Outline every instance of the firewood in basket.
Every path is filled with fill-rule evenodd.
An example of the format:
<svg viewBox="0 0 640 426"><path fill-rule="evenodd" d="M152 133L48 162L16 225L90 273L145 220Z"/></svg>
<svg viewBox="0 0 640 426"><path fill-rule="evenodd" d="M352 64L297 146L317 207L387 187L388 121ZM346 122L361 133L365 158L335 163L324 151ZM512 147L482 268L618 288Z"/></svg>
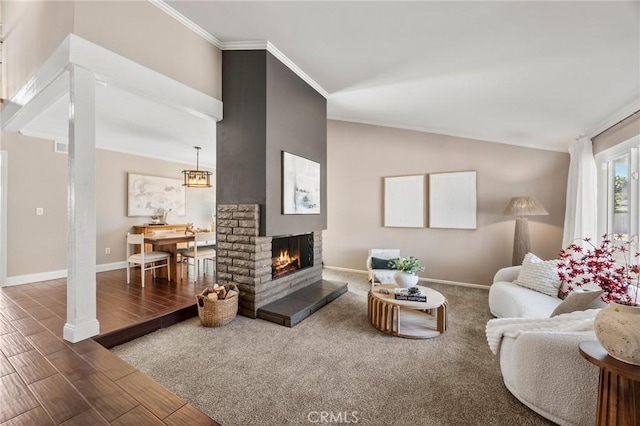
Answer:
<svg viewBox="0 0 640 426"><path fill-rule="evenodd" d="M218 299L225 299L226 297L227 292L225 288L223 287L219 287L215 289L217 294L218 294Z"/></svg>
<svg viewBox="0 0 640 426"><path fill-rule="evenodd" d="M219 299L218 296L219 295L215 292L212 292L208 294L207 297L209 300L215 301Z"/></svg>

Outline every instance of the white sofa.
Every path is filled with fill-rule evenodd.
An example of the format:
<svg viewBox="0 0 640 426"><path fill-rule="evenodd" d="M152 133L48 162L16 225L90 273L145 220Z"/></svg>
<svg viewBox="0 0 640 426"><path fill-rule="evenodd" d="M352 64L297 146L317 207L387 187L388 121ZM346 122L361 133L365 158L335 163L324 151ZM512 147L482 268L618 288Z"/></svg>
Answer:
<svg viewBox="0 0 640 426"><path fill-rule="evenodd" d="M499 348L500 368L506 388L519 400L534 411L546 418L563 426L572 426L593 425L595 420L599 370L580 355L578 346L581 341L597 339L593 331L565 331L561 329L550 331L530 330L514 335L503 335ZM520 287L511 282L517 278L519 267L510 267L498 271L489 293L489 304L491 312L495 317L510 318L547 319L561 300L535 291Z"/></svg>
<svg viewBox="0 0 640 426"><path fill-rule="evenodd" d="M518 276L521 266L513 266L501 269L496 273L489 291L489 306L491 314L499 318L548 318L554 310L562 301L560 298L550 296L512 283Z"/></svg>

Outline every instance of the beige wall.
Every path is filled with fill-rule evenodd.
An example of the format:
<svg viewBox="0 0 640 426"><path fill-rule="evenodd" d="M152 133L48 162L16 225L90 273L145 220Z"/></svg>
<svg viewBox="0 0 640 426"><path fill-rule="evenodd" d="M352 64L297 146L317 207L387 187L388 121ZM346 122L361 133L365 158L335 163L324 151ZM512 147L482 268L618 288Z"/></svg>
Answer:
<svg viewBox="0 0 640 426"><path fill-rule="evenodd" d="M636 115L616 125L592 139L594 154L596 154L634 137L635 136L640 135L640 114L636 114Z"/></svg>
<svg viewBox="0 0 640 426"><path fill-rule="evenodd" d="M417 256L428 268L421 276L437 279L489 285L496 270L511 264L514 225L514 218L502 216L503 211L511 197L521 195L535 195L551 215L529 218L533 252L545 259L555 258L561 249L569 155L560 153L432 134L329 120L328 128L328 228L324 233L324 260L326 265L363 270L368 248L400 248L403 255ZM386 228L382 226L382 176L421 174L462 170L478 170L478 230Z"/></svg>
<svg viewBox="0 0 640 426"><path fill-rule="evenodd" d="M150 217L127 217L127 173L132 173L181 179L181 171L193 166L98 149L97 154L96 186L97 232L97 263L101 264L125 260L125 251L124 236L131 226L150 222ZM215 210L215 186L207 189L199 188L186 188L186 196L187 216L178 216L171 213L166 220L170 223L194 223L195 227L208 228L211 224L212 214ZM104 250L107 247L111 248L111 255L105 255Z"/></svg>
<svg viewBox="0 0 640 426"><path fill-rule="evenodd" d="M8 151L9 190L8 195L8 208L7 267L8 277L67 269L67 155L53 153L53 141L27 137L14 132L2 132L2 149ZM127 217L127 172L181 179L180 171L188 167L183 164L97 149L96 158L97 257L97 264L117 262L125 260L124 236L131 226L148 222L149 217ZM169 223L182 223L191 222L200 227L209 227L215 203L215 189L191 189L187 188L187 217L169 216ZM44 216L35 216L36 207L44 207ZM111 248L111 255L105 255L105 247Z"/></svg>
<svg viewBox="0 0 640 426"><path fill-rule="evenodd" d="M8 152L8 177L9 187L7 193L7 276L66 269L66 251L67 235L66 231L67 205L67 156L53 153L52 142L26 137L16 133L2 131L2 148ZM44 216L36 216L36 207L44 208Z"/></svg>
<svg viewBox="0 0 640 426"><path fill-rule="evenodd" d="M2 27L4 39L2 47L2 75L4 80L2 97L9 100L36 72L57 47L73 29L74 9L74 3L66 1L28 1L4 0L1 2L3 23Z"/></svg>
<svg viewBox="0 0 640 426"><path fill-rule="evenodd" d="M5 81L3 97L10 99L36 72L68 34L72 32L79 36L216 98L221 99L221 51L147 1L28 1L2 0L2 9L4 40L3 49L3 77Z"/></svg>
<svg viewBox="0 0 640 426"><path fill-rule="evenodd" d="M210 96L221 99L221 51L186 27L147 1L78 1L75 5L75 16L74 33L79 36L183 83Z"/></svg>

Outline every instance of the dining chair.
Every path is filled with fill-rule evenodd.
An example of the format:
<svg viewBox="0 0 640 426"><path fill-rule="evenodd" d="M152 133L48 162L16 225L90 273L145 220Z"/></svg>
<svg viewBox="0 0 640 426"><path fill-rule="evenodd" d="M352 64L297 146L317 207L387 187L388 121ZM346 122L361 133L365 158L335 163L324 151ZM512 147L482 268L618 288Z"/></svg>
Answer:
<svg viewBox="0 0 640 426"><path fill-rule="evenodd" d="M127 233L127 245L126 249L127 265L127 284L130 284L130 267L131 263L140 265L141 271L141 284L144 289L146 271L152 270L152 276L155 277L155 269L165 267L167 267L167 276L170 277L170 260L171 254L166 252L156 251L145 252L144 234L135 234ZM131 245L140 245L140 252L131 254ZM161 260L165 260L164 263L158 264Z"/></svg>
<svg viewBox="0 0 640 426"><path fill-rule="evenodd" d="M194 243L190 248L177 250L185 260L194 259L194 281L197 281L200 259L204 262L208 260L215 261L216 255L216 249L215 245L216 237L216 232L197 232L194 236ZM204 274L206 274L206 263L204 263L205 267L204 270ZM182 278L182 262L181 267L180 275ZM215 262L214 264L214 272L215 270Z"/></svg>

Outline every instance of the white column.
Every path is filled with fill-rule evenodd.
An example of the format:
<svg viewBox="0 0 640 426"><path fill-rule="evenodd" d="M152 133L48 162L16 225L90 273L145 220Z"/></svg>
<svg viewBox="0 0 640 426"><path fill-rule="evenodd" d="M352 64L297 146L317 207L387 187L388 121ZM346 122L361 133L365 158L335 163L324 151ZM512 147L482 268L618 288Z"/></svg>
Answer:
<svg viewBox="0 0 640 426"><path fill-rule="evenodd" d="M7 238L7 200L8 178L8 160L7 162L8 155L7 151L0 151L0 286L4 285L6 281L7 267L7 252L6 248ZM0 140L2 131L0 130Z"/></svg>
<svg viewBox="0 0 640 426"><path fill-rule="evenodd" d="M99 334L99 325L96 315L96 227L95 186L95 81L93 73L77 66L71 66L70 73L69 145L68 162L68 268L67 291L67 321L63 330L64 339L74 343Z"/></svg>

